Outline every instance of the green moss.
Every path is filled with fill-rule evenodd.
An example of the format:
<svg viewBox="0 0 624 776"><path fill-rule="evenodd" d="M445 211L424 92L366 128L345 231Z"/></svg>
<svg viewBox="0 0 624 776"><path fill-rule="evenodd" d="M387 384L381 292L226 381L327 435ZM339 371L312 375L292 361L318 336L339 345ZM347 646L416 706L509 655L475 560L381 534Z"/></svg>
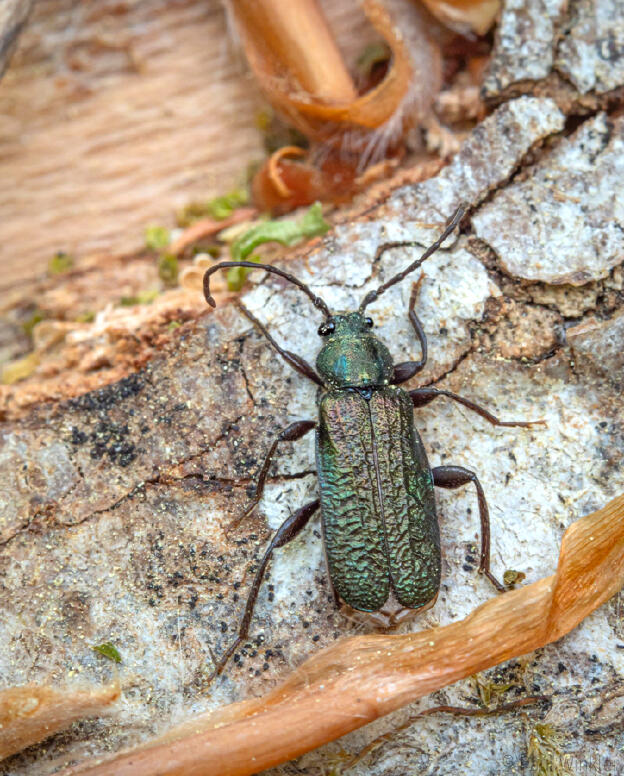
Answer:
<svg viewBox="0 0 624 776"><path fill-rule="evenodd" d="M35 351L19 359L18 359L4 365L1 371L1 383L7 385L11 385L27 378L32 374L39 364L39 356Z"/></svg>
<svg viewBox="0 0 624 776"><path fill-rule="evenodd" d="M489 707L493 700L498 700L498 696L502 695L507 692L513 687L518 686L518 681L513 681L502 683L496 683L476 673L473 678L474 678L481 701L485 707Z"/></svg>
<svg viewBox="0 0 624 776"><path fill-rule="evenodd" d="M281 118L276 115L270 107L268 107L256 112L255 121L256 126L264 136L264 143L265 151L270 154L285 146L297 146L305 149L309 147L309 142L306 136L297 129L285 123Z"/></svg>
<svg viewBox="0 0 624 776"><path fill-rule="evenodd" d="M92 323L95 319L95 312L88 310L76 316L75 321L79 323Z"/></svg>
<svg viewBox="0 0 624 776"><path fill-rule="evenodd" d="M159 277L164 284L169 287L177 285L178 279L179 266L177 257L173 254L165 253L158 258L158 273Z"/></svg>
<svg viewBox="0 0 624 776"><path fill-rule="evenodd" d="M526 578L526 574L523 572L511 569L505 571L503 575L503 581L506 586L512 586L521 582Z"/></svg>
<svg viewBox="0 0 624 776"><path fill-rule="evenodd" d="M43 313L39 310L35 310L29 319L22 323L22 328L25 333L28 337L32 337L33 330L36 324L40 322L44 319Z"/></svg>
<svg viewBox="0 0 624 776"><path fill-rule="evenodd" d="M320 202L315 202L299 220L278 220L266 221L255 225L234 241L230 248L232 259L237 260L260 261L258 257L249 256L257 246L269 242L276 242L288 246L293 245L305 239L321 235L327 232L330 226L323 218ZM227 278L228 288L232 291L240 290L245 281L249 270L245 268L232 268L228 271Z"/></svg>
<svg viewBox="0 0 624 776"><path fill-rule="evenodd" d="M108 659L118 664L122 662L121 656L116 647L110 642L105 642L98 645L93 646L92 649Z"/></svg>
<svg viewBox="0 0 624 776"><path fill-rule="evenodd" d="M158 296L160 292L156 289L139 292L136 296L122 296L119 303L120 306L132 306L142 304L151 304Z"/></svg>
<svg viewBox="0 0 624 776"><path fill-rule="evenodd" d="M211 218L218 221L226 219L238 208L248 203L249 199L249 193L246 188L240 187L235 189L224 195L218 196L206 202L191 202L183 208L177 214L177 222L179 226L186 227L203 218Z"/></svg>
<svg viewBox="0 0 624 776"><path fill-rule="evenodd" d="M167 228L160 226L152 225L145 228L145 246L150 250L157 251L161 251L167 248L171 241L170 236L170 232Z"/></svg>
<svg viewBox="0 0 624 776"><path fill-rule="evenodd" d="M62 274L70 270L74 264L74 260L71 255L63 251L59 251L51 258L48 264L48 273L52 275Z"/></svg>
<svg viewBox="0 0 624 776"><path fill-rule="evenodd" d="M535 723L529 739L528 752L533 776L574 776L569 763L571 757L560 750L565 741L563 734L551 725L540 723Z"/></svg>

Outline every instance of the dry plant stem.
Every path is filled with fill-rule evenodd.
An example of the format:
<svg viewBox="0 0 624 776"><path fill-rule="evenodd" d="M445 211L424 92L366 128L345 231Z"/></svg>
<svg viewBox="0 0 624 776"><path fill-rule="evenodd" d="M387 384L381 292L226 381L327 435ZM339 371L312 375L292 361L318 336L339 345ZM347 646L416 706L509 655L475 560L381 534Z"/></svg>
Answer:
<svg viewBox="0 0 624 776"><path fill-rule="evenodd" d="M253 35L258 44L266 48L296 80L303 89L317 98L332 103L351 102L356 96L355 88L321 10L316 0L290 0L286 3L281 0L233 0L232 4L239 26L245 30L245 35Z"/></svg>
<svg viewBox="0 0 624 776"><path fill-rule="evenodd" d="M120 687L118 683L99 688L58 689L31 684L10 688L0 691L0 760L18 752L31 745L43 740L58 731L68 727L77 720L101 714L104 708L120 696Z"/></svg>
<svg viewBox="0 0 624 776"><path fill-rule="evenodd" d="M563 539L556 574L489 600L463 620L441 628L403 635L371 635L346 639L311 658L274 690L261 698L234 704L207 715L201 715L145 747L121 755L108 762L63 771L64 776L183 776L246 776L291 759L335 739L444 686L559 639L581 622L586 616L616 593L624 583L624 494L596 512L571 524Z"/></svg>
<svg viewBox="0 0 624 776"><path fill-rule="evenodd" d="M410 61L403 37L380 0L364 0L363 8L370 22L390 46L392 53L392 64L386 76L378 86L359 97L354 93L347 99L329 98L327 83L321 93L308 88L295 77L298 71L291 71L281 57L280 47L274 51L268 43L271 33L266 30L268 19L263 16L259 27L249 23L255 18L251 9L248 16L238 10L256 8L252 0L236 0L233 6L248 61L262 89L273 106L288 117L289 121L310 138L327 140L335 135L337 125L344 127L361 127L372 129L379 127L396 115L409 89L412 73ZM307 58L310 68L317 68L325 55L321 46L328 46L328 39L320 35L313 36L311 27L306 32L306 46L301 52L301 56ZM282 4L264 0L263 5L277 6ZM287 13L291 15L290 4Z"/></svg>

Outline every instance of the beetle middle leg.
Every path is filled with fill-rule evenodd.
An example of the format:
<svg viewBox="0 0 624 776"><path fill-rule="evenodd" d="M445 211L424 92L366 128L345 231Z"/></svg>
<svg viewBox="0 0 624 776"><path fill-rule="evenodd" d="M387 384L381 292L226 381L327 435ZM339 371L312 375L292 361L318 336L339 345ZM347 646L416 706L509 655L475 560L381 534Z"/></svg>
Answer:
<svg viewBox="0 0 624 776"><path fill-rule="evenodd" d="M412 390L408 392L415 408L424 406L439 397L444 397L449 398L459 403L478 414L494 426L515 427L530 427L536 424L545 424L546 420L524 421L502 421L483 407L459 395L447 390L430 387L425 387Z"/></svg>
<svg viewBox="0 0 624 776"><path fill-rule="evenodd" d="M308 522L319 507L321 501L316 499L301 508L287 518L274 535L265 552L253 580L237 636L215 667L209 678L209 681L221 673L227 662L236 650L247 637L250 623L261 584L265 574L267 566L275 549L283 546L295 538Z"/></svg>
<svg viewBox="0 0 624 776"><path fill-rule="evenodd" d="M498 591L504 592L508 589L494 577L490 570L490 527L489 512L483 489L475 473L463 467L457 466L440 466L432 469L433 482L435 486L450 489L458 488L471 482L475 485L478 500L481 529L481 549L479 573L487 577Z"/></svg>

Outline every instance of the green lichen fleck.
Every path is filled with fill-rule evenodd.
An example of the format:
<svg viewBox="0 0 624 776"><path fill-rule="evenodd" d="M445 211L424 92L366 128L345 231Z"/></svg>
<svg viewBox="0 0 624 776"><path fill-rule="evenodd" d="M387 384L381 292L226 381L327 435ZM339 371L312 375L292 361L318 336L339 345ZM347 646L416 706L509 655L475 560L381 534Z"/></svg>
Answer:
<svg viewBox="0 0 624 776"><path fill-rule="evenodd" d="M145 230L145 244L147 249L159 252L167 248L170 243L170 233L168 229L162 226L150 225Z"/></svg>
<svg viewBox="0 0 624 776"><path fill-rule="evenodd" d="M71 255L63 251L59 251L51 258L48 264L48 274L55 275L62 274L70 270L74 264L74 260Z"/></svg>
<svg viewBox="0 0 624 776"><path fill-rule="evenodd" d="M299 220L274 220L262 222L252 227L234 241L230 247L230 252L233 260L260 261L257 257L249 257L253 250L259 245L269 242L276 242L288 246L293 245L305 239L325 234L331 226L324 220L320 202L315 202ZM228 271L227 277L228 289L232 291L239 291L244 283L249 270L245 268L233 268Z"/></svg>
<svg viewBox="0 0 624 776"><path fill-rule="evenodd" d="M118 664L122 662L121 656L116 647L110 642L105 642L98 645L93 646L92 649L108 659Z"/></svg>

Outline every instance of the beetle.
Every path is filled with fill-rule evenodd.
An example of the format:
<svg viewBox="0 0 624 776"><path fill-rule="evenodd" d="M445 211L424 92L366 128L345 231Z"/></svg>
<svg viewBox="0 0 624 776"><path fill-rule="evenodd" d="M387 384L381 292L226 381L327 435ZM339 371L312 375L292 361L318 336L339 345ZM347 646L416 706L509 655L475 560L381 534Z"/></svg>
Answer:
<svg viewBox="0 0 624 776"><path fill-rule="evenodd" d="M245 261L223 261L205 271L203 286L207 304L216 307L209 288L212 273L231 267L262 269L288 280L304 292L325 317L317 332L325 341L316 359L316 370L300 356L279 346L265 326L241 304L240 309L288 364L320 387L318 420L294 421L275 438L259 471L252 501L239 520L249 514L261 500L270 465L280 442L297 440L316 429L316 460L320 497L298 509L284 521L269 543L254 577L237 636L214 668L211 678L220 673L233 653L248 636L249 627L260 586L273 551L294 539L320 507L323 538L329 575L337 605L341 602L357 612L382 613L389 604L390 625L399 622L405 614L433 606L439 592L441 565L440 539L433 486L453 489L471 483L476 487L481 529L480 571L499 592L507 590L490 571L490 532L488 508L482 486L474 472L458 465L430 468L423 444L415 426L412 411L442 396L458 402L496 426L528 427L544 421L502 421L478 404L449 391L429 386L407 391L399 386L424 368L428 356L426 335L415 310L419 282L413 286L407 313L420 345L421 359L394 364L387 346L372 333L373 322L364 310L390 287L400 282L438 249L459 223L466 209L462 204L448 222L439 238L414 262L364 297L357 311L332 313L325 302L294 276L275 266ZM387 249L418 246L413 241L384 242L375 253L376 262Z"/></svg>

